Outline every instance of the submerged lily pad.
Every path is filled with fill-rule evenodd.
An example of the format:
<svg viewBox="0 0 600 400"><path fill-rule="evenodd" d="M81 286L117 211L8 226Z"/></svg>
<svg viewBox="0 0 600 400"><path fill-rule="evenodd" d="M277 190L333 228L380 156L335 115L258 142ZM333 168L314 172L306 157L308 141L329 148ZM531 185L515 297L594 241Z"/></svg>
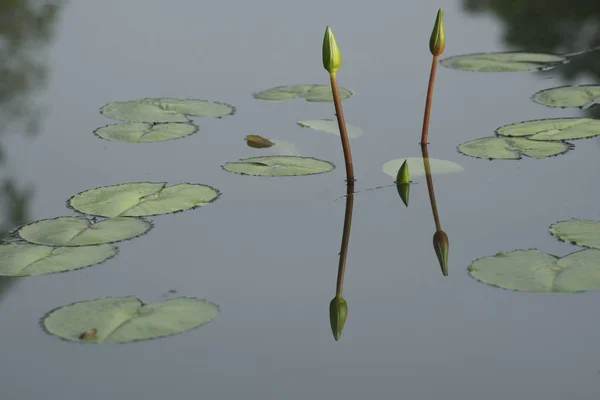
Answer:
<svg viewBox="0 0 600 400"><path fill-rule="evenodd" d="M205 205L217 199L219 195L219 191L207 185L183 183L167 187L167 182L135 182L97 188L88 190L76 195L69 199L69 206L82 213L95 216L101 216L110 218L119 217L133 217L157 215L182 211Z"/></svg>
<svg viewBox="0 0 600 400"><path fill-rule="evenodd" d="M336 168L332 163L314 158L294 156L266 156L264 157L255 157L242 159L236 162L228 162L222 167L227 171L234 173L245 175L262 176L287 176L310 175L328 172Z"/></svg>
<svg viewBox="0 0 600 400"><path fill-rule="evenodd" d="M583 85L579 86L565 86L547 89L537 92L532 98L534 102L551 107L574 108L587 108L595 104L600 104L600 85Z"/></svg>
<svg viewBox="0 0 600 400"><path fill-rule="evenodd" d="M569 62L567 58L559 55L540 53L510 52L499 52L495 53L479 53L463 55L459 55L446 58L440 61L441 65L448 68L477 72L510 72L540 70L548 70L564 63Z"/></svg>
<svg viewBox="0 0 600 400"><path fill-rule="evenodd" d="M486 137L484 138L476 139L462 144L458 146L458 150L462 153L466 155L478 158L497 159L521 159L523 155L537 159L557 155L564 153L571 148L568 144L560 142L550 142L536 141L523 138L508 138Z"/></svg>
<svg viewBox="0 0 600 400"><path fill-rule="evenodd" d="M270 101L280 101L298 98L302 98L309 102L333 102L333 96L330 85L315 85L307 84L304 85L280 86L252 94L255 99ZM353 92L340 86L339 91L340 100L346 99L352 96Z"/></svg>
<svg viewBox="0 0 600 400"><path fill-rule="evenodd" d="M570 220L558 222L550 226L550 233L561 240L570 243L585 247L600 249L600 221L596 221L576 219L572 219Z"/></svg>
<svg viewBox="0 0 600 400"><path fill-rule="evenodd" d="M110 118L127 122L163 123L172 122L189 122L187 116L220 118L235 113L235 108L228 104L203 100L162 98L145 98L143 99L109 103L101 108L101 113Z"/></svg>
<svg viewBox="0 0 600 400"><path fill-rule="evenodd" d="M97 222L92 221L84 217L60 217L53 219L43 220L31 223L19 229L18 234L21 238L31 243L50 246L83 246L116 242L133 238L146 233L152 226L152 222L140 218L122 217L113 218Z"/></svg>
<svg viewBox="0 0 600 400"><path fill-rule="evenodd" d="M503 126L497 129L496 133L503 136L512 137L527 137L528 139L540 141L557 141L589 138L600 135L600 121L589 118L555 118L549 119L524 121Z"/></svg>
<svg viewBox="0 0 600 400"><path fill-rule="evenodd" d="M216 305L205 300L184 297L158 302L146 304L134 297L107 297L107 298L78 302L58 308L48 313L43 320L43 326L48 333L70 341L99 344L104 343L123 343L157 338L180 333L196 328L212 320L219 313Z"/></svg>
<svg viewBox="0 0 600 400"><path fill-rule="evenodd" d="M94 246L74 247L52 247L26 243L9 243L0 245L0 275L5 276L26 276L69 271L87 267L105 261L117 254L118 248L106 244Z"/></svg>
<svg viewBox="0 0 600 400"><path fill-rule="evenodd" d="M469 275L482 282L505 289L527 292L576 292L600 289L600 250L588 249L572 253L562 258L542 253L534 248L527 250L517 250L507 253L501 253L475 260L469 268Z"/></svg>
<svg viewBox="0 0 600 400"><path fill-rule="evenodd" d="M296 123L301 127L305 127L324 132L329 133L340 136L339 126L337 120L326 119L322 120L310 120L300 121ZM363 135L361 128L346 123L346 128L348 137L353 139L359 137Z"/></svg>
<svg viewBox="0 0 600 400"><path fill-rule="evenodd" d="M176 139L188 136L198 131L198 127L189 123L161 123L157 124L147 123L124 123L120 124L109 124L94 131L95 134L101 138L112 141L116 141L132 143L142 143L155 142Z"/></svg>
<svg viewBox="0 0 600 400"><path fill-rule="evenodd" d="M404 161L406 161L411 177L424 176L425 172L423 158L419 157L410 157L408 158L400 158L391 160L385 163L382 168L383 172L396 180L398 172ZM429 158L429 161L432 175L436 175L443 174L460 172L465 171L463 167L451 161Z"/></svg>

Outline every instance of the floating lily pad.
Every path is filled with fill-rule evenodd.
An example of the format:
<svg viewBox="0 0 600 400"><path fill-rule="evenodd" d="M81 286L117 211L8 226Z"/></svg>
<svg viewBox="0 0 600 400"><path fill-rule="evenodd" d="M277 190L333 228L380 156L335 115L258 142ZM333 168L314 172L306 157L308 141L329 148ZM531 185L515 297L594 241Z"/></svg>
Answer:
<svg viewBox="0 0 600 400"><path fill-rule="evenodd" d="M220 118L235 113L235 108L228 104L203 100L162 98L145 98L143 99L109 103L101 108L101 113L110 118L127 122L163 123L172 122L188 122L187 116Z"/></svg>
<svg viewBox="0 0 600 400"><path fill-rule="evenodd" d="M496 133L503 136L512 137L527 137L528 139L540 141L555 141L570 140L594 137L600 135L600 120L585 118L556 118L550 119L524 121L503 126L497 129Z"/></svg>
<svg viewBox="0 0 600 400"><path fill-rule="evenodd" d="M242 159L236 162L228 162L222 167L229 172L245 175L262 176L286 176L309 175L324 173L332 170L336 167L330 162L309 157L289 156L267 156L263 157L255 157Z"/></svg>
<svg viewBox="0 0 600 400"><path fill-rule="evenodd" d="M9 243L0 245L0 275L5 276L26 276L69 271L93 265L105 261L117 254L118 248L106 244L102 245L78 247L52 247L26 243Z"/></svg>
<svg viewBox="0 0 600 400"><path fill-rule="evenodd" d="M576 292L600 289L600 250L589 249L576 252L561 258L542 253L534 248L527 250L517 250L507 253L501 253L476 260L469 268L469 274L479 281L506 289L528 292Z"/></svg>
<svg viewBox="0 0 600 400"><path fill-rule="evenodd" d="M576 219L572 219L567 221L562 221L555 224L551 225L550 230L551 234L563 241L585 247L600 249L600 221L596 221Z"/></svg>
<svg viewBox="0 0 600 400"><path fill-rule="evenodd" d="M155 142L176 139L191 135L197 131L198 127L189 123L162 123L158 124L144 123L124 123L120 124L109 124L94 131L95 134L101 138L112 141L116 141L132 143L142 143Z"/></svg>
<svg viewBox="0 0 600 400"><path fill-rule="evenodd" d="M21 238L31 243L50 246L83 246L116 242L133 238L145 233L153 226L150 221L138 218L120 217L95 222L84 217L60 217L53 219L43 220L31 223L19 229L18 234Z"/></svg>
<svg viewBox="0 0 600 400"><path fill-rule="evenodd" d="M43 320L43 326L48 333L70 341L99 344L104 343L123 343L142 340L153 339L184 332L198 327L212 320L219 313L216 305L204 300L186 297L146 304L134 297L107 297L107 298L78 302L58 308L48 313Z"/></svg>
<svg viewBox="0 0 600 400"><path fill-rule="evenodd" d="M69 199L69 206L82 213L95 216L101 216L110 218L119 217L133 217L157 215L182 211L205 205L217 199L219 195L219 191L207 185L183 183L167 187L167 182L137 182L97 188L88 190L76 195Z"/></svg>
<svg viewBox="0 0 600 400"><path fill-rule="evenodd" d="M402 158L394 159L385 163L382 168L383 172L396 180L398 172L405 160L412 177L424 176L425 172L423 158L419 157L410 157L408 158ZM465 171L463 167L451 161L429 158L432 175L436 175L443 174L460 172Z"/></svg>
<svg viewBox="0 0 600 400"><path fill-rule="evenodd" d="M600 104L600 85L583 85L579 86L565 86L547 89L536 93L532 98L534 102L551 107L574 108L587 108L595 104Z"/></svg>
<svg viewBox="0 0 600 400"><path fill-rule="evenodd" d="M333 96L330 85L312 85L308 84L304 85L280 86L252 94L255 99L270 101L280 101L298 98L302 98L309 102L333 102ZM346 99L352 96L354 93L350 90L340 87L339 92L340 100Z"/></svg>
<svg viewBox="0 0 600 400"><path fill-rule="evenodd" d="M486 137L464 143L458 146L458 150L462 153L466 155L478 158L497 159L521 159L523 155L537 159L557 155L564 153L570 149L570 145L560 142L550 142L536 141L523 138L508 138Z"/></svg>
<svg viewBox="0 0 600 400"><path fill-rule="evenodd" d="M302 127L305 127L324 132L329 133L340 136L339 126L337 120L326 119L324 120L313 120L299 121L297 124ZM346 128L348 137L353 139L359 137L363 135L361 128L352 125L346 124Z"/></svg>
<svg viewBox="0 0 600 400"><path fill-rule="evenodd" d="M441 66L449 68L475 72L510 72L540 70L549 70L561 64L568 62L568 59L559 55L540 53L510 52L500 52L496 53L479 53L463 55L459 55L446 58L440 61Z"/></svg>

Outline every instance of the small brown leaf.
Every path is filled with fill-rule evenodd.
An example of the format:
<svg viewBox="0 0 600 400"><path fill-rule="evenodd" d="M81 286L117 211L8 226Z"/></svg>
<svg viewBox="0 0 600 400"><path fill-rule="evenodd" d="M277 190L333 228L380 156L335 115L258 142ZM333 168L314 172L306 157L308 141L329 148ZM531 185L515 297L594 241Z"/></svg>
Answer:
<svg viewBox="0 0 600 400"><path fill-rule="evenodd" d="M272 147L275 143L269 140L258 135L247 135L245 139L247 141L247 145L254 148L267 148Z"/></svg>
<svg viewBox="0 0 600 400"><path fill-rule="evenodd" d="M93 339L95 338L97 333L97 329L93 328L89 329L88 329L82 333L81 334L79 337L80 340L86 340Z"/></svg>

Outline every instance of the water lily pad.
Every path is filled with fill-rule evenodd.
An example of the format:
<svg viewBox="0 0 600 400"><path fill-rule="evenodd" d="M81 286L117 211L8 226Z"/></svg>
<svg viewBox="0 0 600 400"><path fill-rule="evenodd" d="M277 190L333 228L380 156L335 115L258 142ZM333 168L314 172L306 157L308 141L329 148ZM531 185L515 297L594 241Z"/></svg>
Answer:
<svg viewBox="0 0 600 400"><path fill-rule="evenodd" d="M243 175L264 176L286 176L309 175L324 173L332 170L336 167L330 162L309 157L289 156L266 156L264 157L255 157L242 159L236 162L228 162L222 167L227 171Z"/></svg>
<svg viewBox="0 0 600 400"><path fill-rule="evenodd" d="M155 142L176 139L188 136L198 131L198 127L189 123L162 123L158 124L146 123L124 123L120 124L109 124L94 131L95 134L101 138L112 141L117 141L131 143L142 143Z"/></svg>
<svg viewBox="0 0 600 400"><path fill-rule="evenodd" d="M0 245L0 275L5 276L26 276L69 271L93 265L105 261L117 254L118 248L106 244L94 246L74 247L52 247L26 243L9 243Z"/></svg>
<svg viewBox="0 0 600 400"><path fill-rule="evenodd" d="M550 233L561 240L570 243L585 247L600 249L600 221L596 221L576 219L572 219L570 220L558 222L550 226Z"/></svg>
<svg viewBox="0 0 600 400"><path fill-rule="evenodd" d="M18 234L21 238L31 243L50 246L83 246L116 242L133 238L146 233L152 226L152 222L140 218L120 217L95 222L84 217L60 217L53 219L43 220L31 223L19 229Z"/></svg>
<svg viewBox="0 0 600 400"><path fill-rule="evenodd" d="M570 149L570 145L562 142L550 142L536 141L523 138L490 137L486 137L464 143L458 146L458 150L462 153L466 155L478 158L497 159L521 159L523 155L537 159L557 155L564 153Z"/></svg>
<svg viewBox="0 0 600 400"><path fill-rule="evenodd" d="M280 101L298 98L302 98L309 102L333 102L333 97L331 87L327 85L313 85L308 84L304 85L280 86L252 94L255 99L270 101ZM339 95L341 100L347 99L354 94L351 90L340 87L339 90Z"/></svg>
<svg viewBox="0 0 600 400"><path fill-rule="evenodd" d="M557 141L589 138L600 135L600 121L589 118L556 118L552 119L548 119L524 121L503 126L497 129L496 133L503 136L512 137L527 137L528 139L540 141Z"/></svg>
<svg viewBox="0 0 600 400"><path fill-rule="evenodd" d="M82 213L95 216L101 216L110 218L119 217L133 217L157 215L182 211L205 205L217 199L219 195L219 191L207 185L183 183L167 187L167 182L137 182L97 188L85 191L70 198L68 202L71 207Z"/></svg>
<svg viewBox="0 0 600 400"><path fill-rule="evenodd" d="M382 168L383 172L393 178L396 179L398 172L404 161L406 161L411 177L425 176L425 172L423 158L419 157L411 157L407 158L402 158L394 159L385 163ZM432 175L436 175L443 174L460 172L465 171L463 167L451 161L429 158L429 161Z"/></svg>
<svg viewBox="0 0 600 400"><path fill-rule="evenodd" d="M101 113L110 118L127 122L163 123L172 122L189 122L186 116L207 117L219 118L233 114L236 108L228 104L203 100L162 98L145 98L143 99L109 103L101 108Z"/></svg>
<svg viewBox="0 0 600 400"><path fill-rule="evenodd" d="M440 61L441 65L448 68L477 72L510 72L540 70L547 70L555 67L558 65L568 62L567 58L559 55L540 53L510 52L499 52L497 53L479 53L463 55L459 55L446 58Z"/></svg>
<svg viewBox="0 0 600 400"><path fill-rule="evenodd" d="M324 132L329 133L340 136L339 126L337 120L326 119L322 120L310 120L300 121L296 123L301 127L305 127ZM363 135L361 128L346 123L346 128L348 137L352 139L357 138Z"/></svg>
<svg viewBox="0 0 600 400"><path fill-rule="evenodd" d="M547 89L536 93L532 98L534 102L551 107L574 108L587 108L595 104L600 104L600 85L583 85L579 86L565 86Z"/></svg>
<svg viewBox="0 0 600 400"><path fill-rule="evenodd" d="M469 274L479 281L506 289L528 292L575 292L600 289L600 250L590 249L576 252L561 258L546 254L534 249L527 250L517 250L507 253L499 253L493 256L484 257L473 262L469 268Z"/></svg>
<svg viewBox="0 0 600 400"><path fill-rule="evenodd" d="M184 332L201 326L213 319L219 313L216 305L205 300L184 297L146 304L134 297L108 297L100 299L78 302L58 308L48 313L43 320L44 329L51 334L67 340L83 343L123 343L142 340L153 339Z"/></svg>

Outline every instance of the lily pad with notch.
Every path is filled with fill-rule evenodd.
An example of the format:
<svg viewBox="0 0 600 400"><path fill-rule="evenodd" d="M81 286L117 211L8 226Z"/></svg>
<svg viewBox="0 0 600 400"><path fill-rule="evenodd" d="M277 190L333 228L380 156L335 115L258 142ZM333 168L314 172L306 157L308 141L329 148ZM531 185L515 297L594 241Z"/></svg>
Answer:
<svg viewBox="0 0 600 400"><path fill-rule="evenodd" d="M323 120L309 120L301 121L297 122L298 125L305 128L311 128L311 129L340 136L339 126L337 120L325 119ZM349 138L353 139L361 137L363 135L363 131L359 127L348 124L346 124L347 133Z"/></svg>
<svg viewBox="0 0 600 400"><path fill-rule="evenodd" d="M409 157L407 158L401 158L390 160L383 165L382 170L385 174L395 179L402 164L406 161L408 168L412 177L425 176L426 174L422 157ZM463 167L453 162L446 160L442 160L433 158L429 158L429 161L432 175L436 175L460 172L464 171Z"/></svg>
<svg viewBox="0 0 600 400"><path fill-rule="evenodd" d="M594 137L600 135L600 120L588 118L554 118L550 119L532 120L510 124L501 127L496 130L496 134L507 137L526 137L531 140L540 141L558 141L582 139Z"/></svg>
<svg viewBox="0 0 600 400"><path fill-rule="evenodd" d="M578 86L564 86L547 89L538 92L533 95L532 100L536 103L550 107L571 108L579 108L584 109L596 104L600 104L600 85L582 85Z"/></svg>
<svg viewBox="0 0 600 400"><path fill-rule="evenodd" d="M445 58L440 61L441 65L448 68L474 72L512 72L523 71L548 70L570 61L567 57L559 55L544 53L510 52L497 52L495 53L478 53L454 56Z"/></svg>
<svg viewBox="0 0 600 400"><path fill-rule="evenodd" d="M458 146L458 151L465 155L477 158L496 159L512 159L517 160L525 156L537 159L558 155L566 152L573 146L563 142L552 142L536 141L524 138L492 137L485 137L466 142Z"/></svg>
<svg viewBox="0 0 600 400"><path fill-rule="evenodd" d="M230 172L243 175L262 176L268 176L272 177L279 176L288 176L311 175L325 173L333 170L336 167L330 162L309 157L278 155L274 156L255 157L242 159L236 162L229 162L223 165L223 169Z"/></svg>
<svg viewBox="0 0 600 400"><path fill-rule="evenodd" d="M146 143L177 139L194 134L198 131L198 127L190 123L119 123L117 124L110 124L95 130L94 133L99 137L106 140L133 143Z"/></svg>
<svg viewBox="0 0 600 400"><path fill-rule="evenodd" d="M307 84L303 85L280 86L252 94L255 99L270 101L281 101L299 98L304 99L309 102L333 102L333 95L330 86L324 85ZM346 99L352 96L354 92L340 86L339 91L340 100Z"/></svg>
<svg viewBox="0 0 600 400"><path fill-rule="evenodd" d="M558 222L550 226L550 233L562 241L585 247L600 249L600 221L585 220L577 219L570 219L570 220Z"/></svg>

